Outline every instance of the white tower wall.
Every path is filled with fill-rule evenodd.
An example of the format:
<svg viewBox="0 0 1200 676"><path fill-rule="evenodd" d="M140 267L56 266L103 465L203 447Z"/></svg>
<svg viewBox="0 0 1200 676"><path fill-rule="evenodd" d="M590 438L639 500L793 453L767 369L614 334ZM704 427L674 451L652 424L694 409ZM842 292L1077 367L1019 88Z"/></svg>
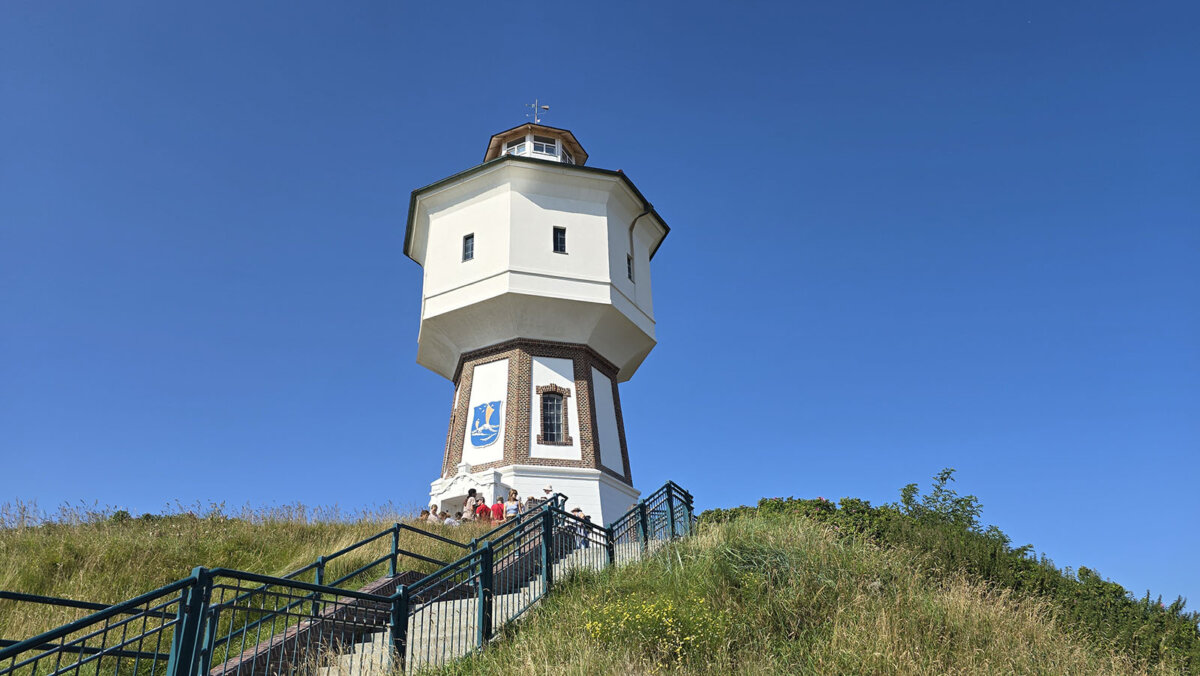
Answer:
<svg viewBox="0 0 1200 676"><path fill-rule="evenodd" d="M618 516L636 501L616 384L628 380L656 344L650 261L669 229L624 173L586 167L587 154L569 131L525 124L492 137L484 163L412 193L404 252L424 268L417 362L455 382L456 392L441 477L431 485L431 500L454 512L470 487L491 499L515 487L523 496L539 496L548 482L601 524ZM534 136L554 137L556 156L505 156L508 140L526 138L525 155ZM543 427L541 402L561 412L550 427ZM555 228L565 230L565 251L555 251ZM473 257L464 261L464 236L473 237Z"/></svg>

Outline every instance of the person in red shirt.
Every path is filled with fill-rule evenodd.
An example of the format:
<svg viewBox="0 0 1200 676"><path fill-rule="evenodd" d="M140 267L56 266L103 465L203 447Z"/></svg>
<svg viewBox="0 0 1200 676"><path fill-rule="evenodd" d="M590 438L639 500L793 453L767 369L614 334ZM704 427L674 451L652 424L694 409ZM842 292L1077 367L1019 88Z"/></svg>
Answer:
<svg viewBox="0 0 1200 676"><path fill-rule="evenodd" d="M492 512L491 507L480 496L480 503L476 509L476 516L478 521L482 522L486 522L490 520Z"/></svg>
<svg viewBox="0 0 1200 676"><path fill-rule="evenodd" d="M491 512L492 520L496 523L503 523L505 516L505 499L503 496L499 496L496 502L491 508Z"/></svg>

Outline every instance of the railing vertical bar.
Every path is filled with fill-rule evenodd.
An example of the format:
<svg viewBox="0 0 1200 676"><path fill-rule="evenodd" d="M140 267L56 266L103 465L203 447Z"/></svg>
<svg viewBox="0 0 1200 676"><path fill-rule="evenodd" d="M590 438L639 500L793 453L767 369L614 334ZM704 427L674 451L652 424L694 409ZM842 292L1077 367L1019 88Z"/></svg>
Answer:
<svg viewBox="0 0 1200 676"><path fill-rule="evenodd" d="M326 563L326 556L318 556L317 563L314 574L314 584L321 585L324 581L324 575ZM312 604L312 614L317 616L319 609L319 600L320 596L319 592L314 592L315 599Z"/></svg>
<svg viewBox="0 0 1200 676"><path fill-rule="evenodd" d="M605 529L605 542L607 559L606 564L608 566L614 566L616 562L615 557L615 551L614 532L612 527Z"/></svg>
<svg viewBox="0 0 1200 676"><path fill-rule="evenodd" d="M393 653L393 659L397 661L398 671L403 674L406 670L405 663L407 644L409 597L408 588L404 585L400 585L392 600L390 623L389 627Z"/></svg>
<svg viewBox="0 0 1200 676"><path fill-rule="evenodd" d="M156 657L154 659L151 666L151 675L153 676L157 674L157 663L160 659L157 656L161 654L162 644L166 629L167 620L165 616L159 618L159 626L157 634L155 653ZM175 634L175 628L171 631ZM165 608L170 606L162 606Z"/></svg>
<svg viewBox="0 0 1200 676"><path fill-rule="evenodd" d="M148 601L141 618L142 624L138 638L137 646L135 650L140 653L144 652L143 648L146 637L146 628L149 618L149 603ZM132 676L137 676L142 659L139 657L134 657L134 666Z"/></svg>
<svg viewBox="0 0 1200 676"><path fill-rule="evenodd" d="M274 640L276 635L279 617L278 618L279 602L278 595L272 594L273 604L270 627L271 629L266 658L266 664L264 670L267 674L271 673L271 664L272 652L270 647L274 645ZM264 590L264 610L266 598ZM285 632L286 630L286 618L285 620Z"/></svg>
<svg viewBox="0 0 1200 676"><path fill-rule="evenodd" d="M553 513L548 509L543 509L541 521L542 557L543 594L548 593L553 585L553 567L555 555L553 550L554 540Z"/></svg>
<svg viewBox="0 0 1200 676"><path fill-rule="evenodd" d="M211 579L207 569L197 566L192 572L192 584L187 588L186 603L181 601L180 617L181 625L176 634L177 639L171 653L168 669L168 676L189 676L192 669L195 652L197 635L205 606L206 596L205 590Z"/></svg>
<svg viewBox="0 0 1200 676"><path fill-rule="evenodd" d="M480 552L480 556L479 611L479 645L484 647L491 637L492 631L493 569L493 550L491 541L483 542Z"/></svg>
<svg viewBox="0 0 1200 676"><path fill-rule="evenodd" d="M649 521L645 501L642 501L637 504L639 523L639 529L641 540L641 549L644 556L648 552L649 544Z"/></svg>
<svg viewBox="0 0 1200 676"><path fill-rule="evenodd" d="M202 625L203 631L198 637L198 644L200 648L199 659L199 674L203 676L208 674L214 648L219 619L219 604L224 601L225 589L220 590L221 596L216 607L211 603L212 587L207 592L209 602L205 609L205 613L208 617L208 621Z"/></svg>
<svg viewBox="0 0 1200 676"><path fill-rule="evenodd" d="M314 647L314 642L313 635L319 633L316 631L311 631L312 627L320 625L315 625L315 617L319 616L321 610L320 605L321 594L314 592L312 595L315 599L312 604L313 616L310 620L310 631L305 632L305 653L307 656ZM321 646L321 637L318 635L315 642L318 652ZM329 646L332 650L333 646L331 642ZM314 572L314 578L316 577Z"/></svg>
<svg viewBox="0 0 1200 676"><path fill-rule="evenodd" d="M400 525L399 522L393 525L392 538L392 547L391 556L389 564L389 577L395 577L397 573Z"/></svg>
<svg viewBox="0 0 1200 676"><path fill-rule="evenodd" d="M669 534L668 539L674 539L676 536L676 522L674 506L674 496L672 491L668 490L666 496L666 500L668 515Z"/></svg>
<svg viewBox="0 0 1200 676"><path fill-rule="evenodd" d="M246 648L246 636L248 632L250 619L248 609L241 612L243 619L243 625L241 631L241 643L238 651L238 655L243 654ZM232 641L232 638L237 611L236 607L231 610L230 627L230 633L231 639L225 643L227 647ZM241 587L241 581L239 580L236 586L236 592L234 595L235 599L240 595ZM247 601L247 607L251 602ZM228 646L226 651L228 656Z"/></svg>

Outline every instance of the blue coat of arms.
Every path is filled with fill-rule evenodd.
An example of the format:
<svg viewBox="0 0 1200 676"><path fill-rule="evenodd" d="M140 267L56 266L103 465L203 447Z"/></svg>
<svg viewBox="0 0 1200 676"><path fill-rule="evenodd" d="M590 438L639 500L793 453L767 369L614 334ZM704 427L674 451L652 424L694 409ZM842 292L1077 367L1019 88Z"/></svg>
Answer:
<svg viewBox="0 0 1200 676"><path fill-rule="evenodd" d="M501 401L493 401L474 407L470 431L471 444L476 447L485 447L495 442L500 431L501 409Z"/></svg>

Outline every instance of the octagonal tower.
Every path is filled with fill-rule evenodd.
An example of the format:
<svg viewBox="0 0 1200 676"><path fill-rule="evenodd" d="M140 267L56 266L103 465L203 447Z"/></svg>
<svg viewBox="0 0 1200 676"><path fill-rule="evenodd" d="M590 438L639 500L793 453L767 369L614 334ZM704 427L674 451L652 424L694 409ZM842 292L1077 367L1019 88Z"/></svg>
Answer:
<svg viewBox="0 0 1200 676"><path fill-rule="evenodd" d="M633 487L617 383L629 380L656 343L649 263L670 229L624 173L585 166L588 155L570 131L528 123L492 136L482 163L411 193L404 252L425 269L417 362L451 380L456 385L441 474L431 485L431 501L454 513L472 487L493 499L514 487L522 497L541 496L548 483L601 524L625 512L640 494Z"/></svg>

